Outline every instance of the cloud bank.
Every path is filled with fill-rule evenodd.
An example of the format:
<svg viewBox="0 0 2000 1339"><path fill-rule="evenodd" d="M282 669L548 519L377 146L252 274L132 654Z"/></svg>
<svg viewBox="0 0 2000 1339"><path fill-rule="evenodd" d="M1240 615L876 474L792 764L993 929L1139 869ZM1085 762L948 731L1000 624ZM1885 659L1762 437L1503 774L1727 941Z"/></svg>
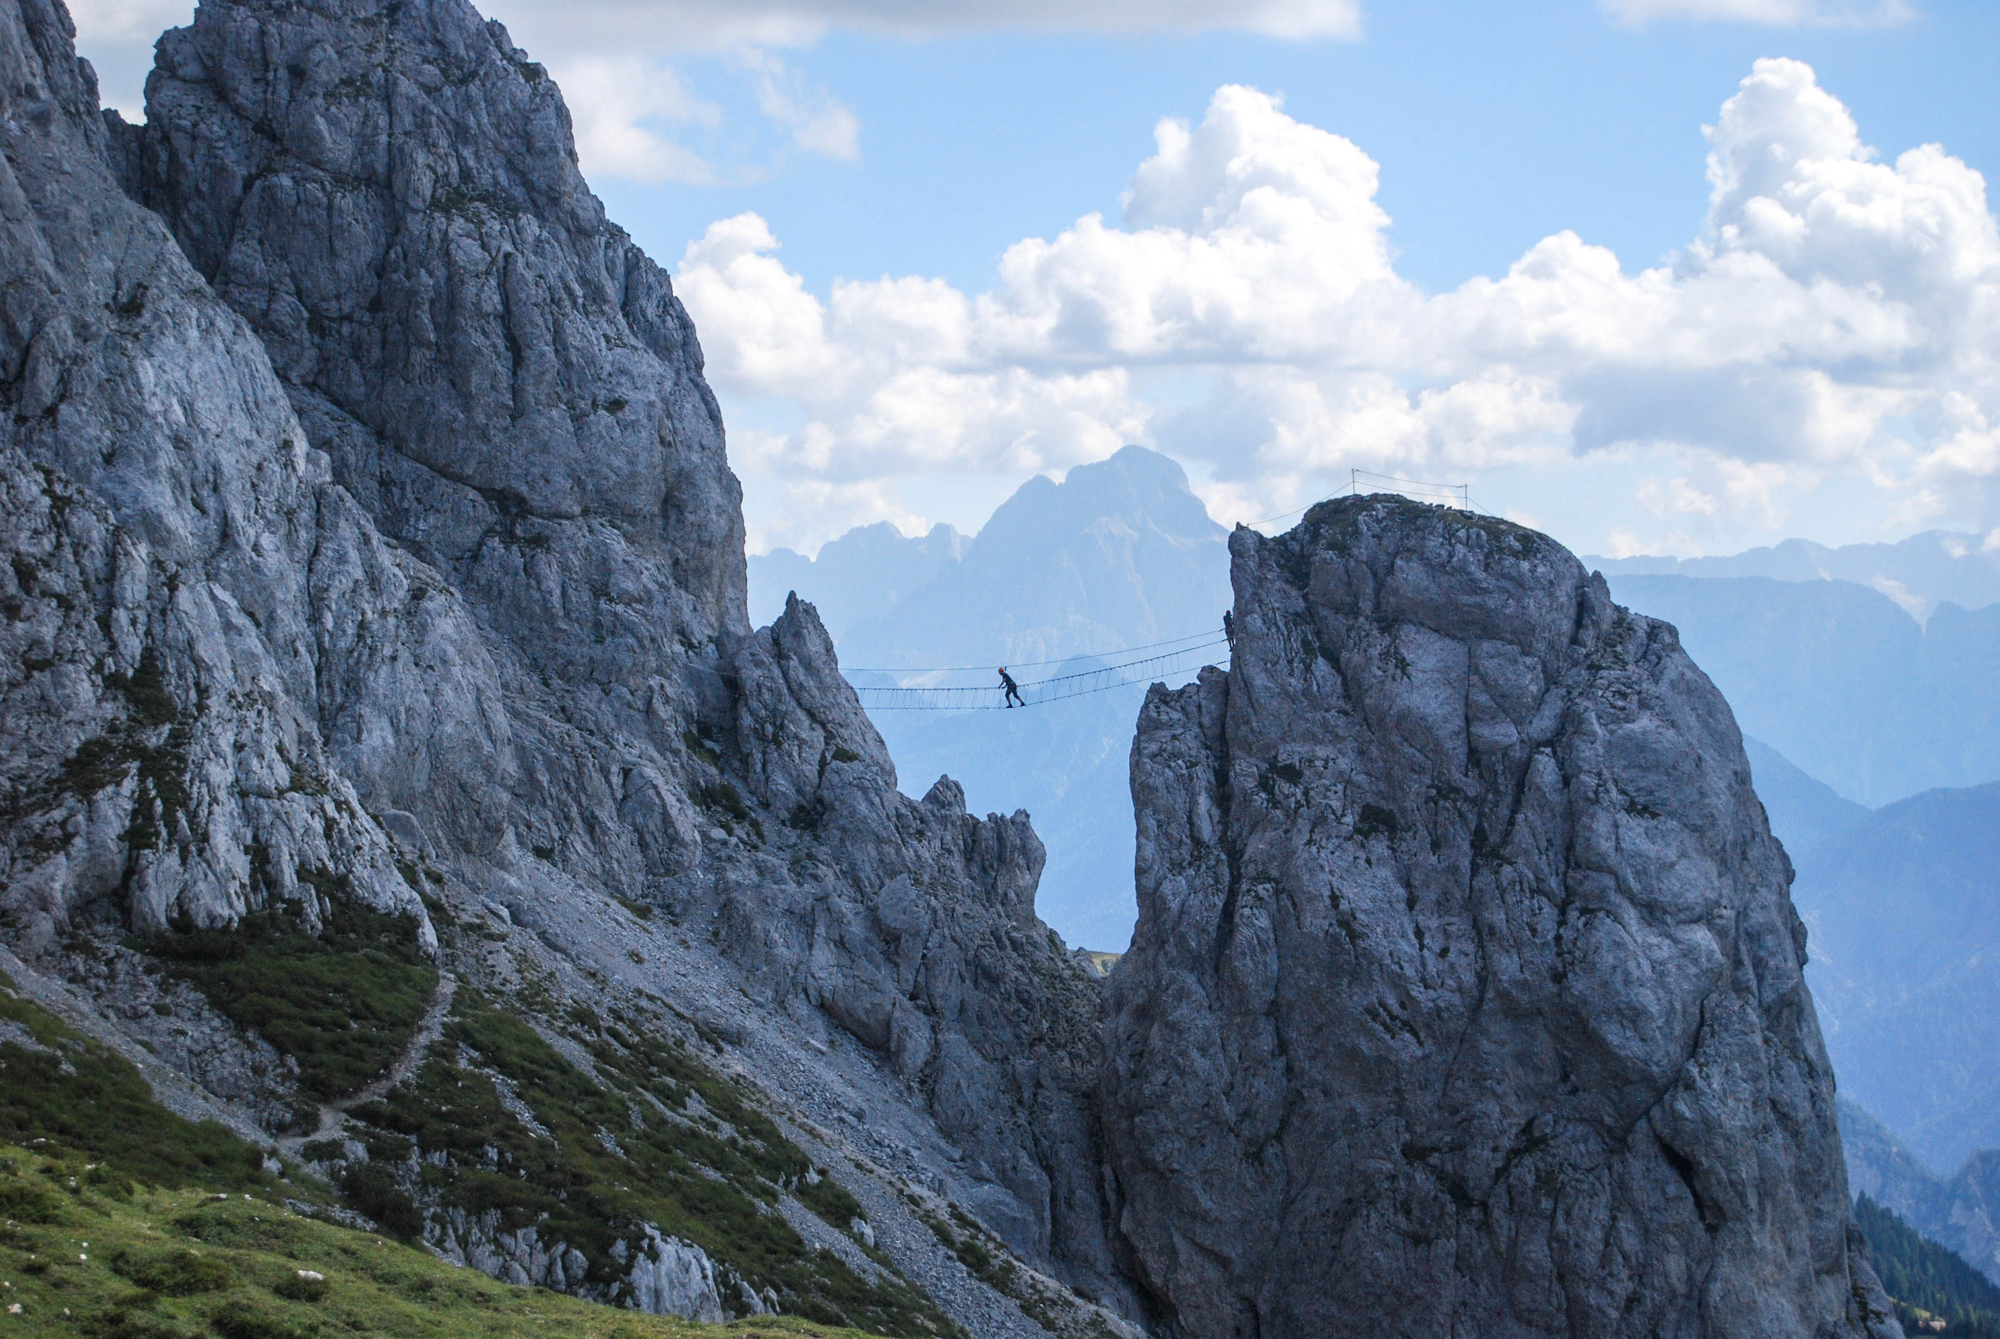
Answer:
<svg viewBox="0 0 2000 1339"><path fill-rule="evenodd" d="M1799 61L1762 60L1708 128L1708 226L1668 263L1630 274L1612 253L1566 231L1542 240L1501 275L1430 295L1397 275L1373 160L1351 141L1287 116L1277 99L1249 87L1222 87L1198 126L1167 119L1131 179L1119 222L1089 214L1053 239L1029 238L1010 246L983 294L917 276L835 284L823 299L783 267L778 240L754 213L718 221L682 257L678 286L701 328L711 374L732 402L782 407L798 428L736 443L750 468L862 496L885 477L911 472L1064 469L1137 439L1207 467L1210 501L1226 515L1268 515L1327 491L1353 465L1433 478L1643 450L1680 461L1678 478L1653 483L1639 505L1663 518L1770 512L1792 486L1846 473L1883 490L1903 517L1990 526L2000 519L2000 237L1980 175L1933 144L1879 162L1843 105Z"/></svg>

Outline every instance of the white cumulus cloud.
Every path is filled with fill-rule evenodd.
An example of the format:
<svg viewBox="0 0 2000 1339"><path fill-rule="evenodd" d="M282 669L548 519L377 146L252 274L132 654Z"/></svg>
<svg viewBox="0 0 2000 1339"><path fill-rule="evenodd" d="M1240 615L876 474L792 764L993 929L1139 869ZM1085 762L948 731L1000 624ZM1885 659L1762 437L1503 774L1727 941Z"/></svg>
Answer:
<svg viewBox="0 0 2000 1339"><path fill-rule="evenodd" d="M775 124L784 129L798 148L828 157L852 162L859 158L859 118L825 89L813 85L769 50L755 47L743 50L737 58L752 77L759 108Z"/></svg>
<svg viewBox="0 0 2000 1339"><path fill-rule="evenodd" d="M776 239L754 214L719 222L682 257L680 288L700 326L717 382L732 399L782 402L804 426L763 442L762 467L850 484L900 471L1065 468L1133 439L1157 443L1195 465L1231 515L1269 515L1344 482L1347 467L1450 474L1643 451L1681 464L1633 499L1640 512L1680 526L1740 515L1778 524L1788 491L1842 473L1888 491L1904 510L1992 527L2000 513L2000 235L1979 174L1934 145L1881 162L1844 107L1796 60L1760 60L1710 128L1708 226L1669 262L1636 272L1571 232L1540 241L1502 274L1429 295L1396 274L1373 161L1353 142L1290 117L1276 98L1242 86L1219 89L1199 124L1162 121L1153 155L1135 169L1118 222L1091 214L1051 239L1027 238L1005 251L992 286L977 294L917 276L837 283L822 297L782 266Z"/></svg>
<svg viewBox="0 0 2000 1339"><path fill-rule="evenodd" d="M650 183L714 184L719 178L717 166L673 139L670 130L691 125L713 127L721 120L720 108L691 94L674 68L639 56L578 58L554 70L571 112L579 157L590 170Z"/></svg>

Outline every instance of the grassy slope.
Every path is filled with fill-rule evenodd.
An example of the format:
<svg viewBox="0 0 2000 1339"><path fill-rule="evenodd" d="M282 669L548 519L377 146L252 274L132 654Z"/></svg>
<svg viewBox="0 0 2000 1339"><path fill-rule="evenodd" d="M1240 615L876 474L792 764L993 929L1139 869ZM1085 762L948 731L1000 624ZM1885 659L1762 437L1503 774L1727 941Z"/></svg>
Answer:
<svg viewBox="0 0 2000 1339"><path fill-rule="evenodd" d="M215 1122L193 1123L173 1115L155 1101L149 1084L131 1064L104 1045L78 1033L35 1004L15 994L11 980L0 973L0 1140L16 1144L42 1138L80 1150L128 1175L161 1184L231 1190L268 1185L261 1153Z"/></svg>
<svg viewBox="0 0 2000 1339"><path fill-rule="evenodd" d="M156 1103L143 1076L121 1057L14 992L12 982L0 974L0 1285L0 1339L13 1335L74 1335L108 1339L166 1339L219 1333L226 1339L286 1339L305 1335L494 1336L564 1333L567 1339L647 1339L651 1336L854 1334L801 1321L768 1319L721 1329L650 1317L496 1282L381 1235L357 1232L290 1214L277 1199L327 1197L310 1179L281 1185L262 1170L263 1154L218 1124L185 1121ZM160 1279L175 1274L176 1253L191 1250L222 1263L223 1286L179 1297L161 1289ZM330 1287L321 1301L283 1298L272 1292L303 1268L326 1274ZM516 1022L489 1016L484 1020L542 1063L575 1075Z"/></svg>
<svg viewBox="0 0 2000 1339"><path fill-rule="evenodd" d="M329 1166L341 1198L381 1224L383 1239L413 1244L423 1219L406 1192L413 1172L438 1202L473 1214L498 1210L507 1229L537 1225L547 1241L566 1241L587 1255L593 1285L615 1285L624 1272L609 1250L646 1220L705 1248L734 1296L734 1278L777 1290L785 1310L827 1325L862 1325L877 1334L917 1337L963 1333L933 1302L892 1275L869 1284L828 1251L810 1248L775 1210L785 1190L840 1232L861 1209L730 1084L675 1044L576 1010L567 1027L592 1057L598 1080L571 1064L529 1026L466 986L443 1036L410 1082L360 1109L372 1158L352 1164L335 1152ZM159 1106L143 1076L120 1055L76 1031L22 995L0 974L0 1142L68 1150L99 1179L326 1202L335 1195L311 1176L280 1182L264 1171L264 1154L216 1123L192 1123ZM308 1017L322 1001L317 975L263 970L269 944L254 941L250 950L185 956L281 1017ZM533 1132L500 1102L500 1082L543 1124ZM0 1339L11 1329L0 1306ZM336 964L355 953L325 953ZM147 1335L142 1327L105 1332Z"/></svg>
<svg viewBox="0 0 2000 1339"><path fill-rule="evenodd" d="M289 1339L311 1335L379 1335L407 1339L559 1335L566 1339L678 1339L725 1335L812 1336L855 1335L785 1318L769 1318L716 1328L595 1306L542 1290L510 1287L384 1238L293 1215L271 1200L238 1193L220 1199L196 1188L145 1188L52 1143L38 1147L0 1146L0 1198L6 1217L0 1242L0 1335L76 1336L80 1339L177 1339L216 1334L229 1339ZM300 1278L301 1269L324 1275L324 1286Z"/></svg>

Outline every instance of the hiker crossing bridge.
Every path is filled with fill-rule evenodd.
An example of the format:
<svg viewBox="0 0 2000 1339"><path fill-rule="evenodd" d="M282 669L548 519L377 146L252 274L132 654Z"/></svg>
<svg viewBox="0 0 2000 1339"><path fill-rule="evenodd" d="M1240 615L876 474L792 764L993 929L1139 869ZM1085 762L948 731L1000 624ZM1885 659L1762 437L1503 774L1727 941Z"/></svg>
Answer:
<svg viewBox="0 0 2000 1339"><path fill-rule="evenodd" d="M1029 707L1173 678L1228 659L1229 638L1223 628L1213 628L1184 637L1087 656L1036 662L1011 662L1015 671L1056 670L1041 677L1018 679L1022 707ZM1009 708L996 665L939 667L843 668L863 707L870 711L946 711L997 710ZM1467 485L1435 484L1352 470L1349 484L1328 498L1386 491L1459 510L1476 511ZM1261 526L1302 514L1319 502L1247 525ZM982 682L964 682L977 674Z"/></svg>
<svg viewBox="0 0 2000 1339"><path fill-rule="evenodd" d="M1018 682L1024 705L1030 707L1174 677L1226 658L1228 643L1220 629L1210 629L1183 638L1121 650L1097 657L1079 656L1036 664L1017 662L1011 668L1022 671L1054 667L1059 671L1040 678L1023 678ZM901 710L965 711L1005 709L1004 691L997 678L996 665L885 670L860 668L844 670L864 707L870 711ZM975 673L993 679L991 684L949 683ZM895 684L882 684L880 679L894 675L906 676Z"/></svg>

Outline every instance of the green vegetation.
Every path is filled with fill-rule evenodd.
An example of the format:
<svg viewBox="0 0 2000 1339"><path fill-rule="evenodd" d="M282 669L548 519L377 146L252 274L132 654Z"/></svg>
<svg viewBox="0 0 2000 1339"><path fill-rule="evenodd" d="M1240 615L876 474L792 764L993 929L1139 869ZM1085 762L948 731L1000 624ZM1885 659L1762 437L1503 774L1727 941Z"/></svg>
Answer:
<svg viewBox="0 0 2000 1339"><path fill-rule="evenodd" d="M403 1051L435 992L438 970L419 953L416 921L380 914L343 900L332 899L335 912L322 936L307 935L291 919L271 913L254 914L233 930L202 932L187 927L149 941L144 948L168 960L170 973L193 984L232 1021L259 1034L299 1064L301 1089L322 1100L350 1093L383 1074ZM331 882L328 875L302 870L300 877Z"/></svg>
<svg viewBox="0 0 2000 1339"><path fill-rule="evenodd" d="M836 1339L856 1332L826 1329L795 1317L768 1317L727 1327L709 1327L594 1305L543 1290L511 1287L376 1236L301 1217L261 1198L179 1189L108 1191L88 1183L90 1163L81 1152L49 1145L34 1149L0 1145L0 1200L50 1204L40 1222L14 1218L0 1236L0 1333L78 1339L328 1339L332 1336L382 1336L386 1339L514 1339L560 1333L570 1339L723 1339L730 1334L785 1339Z"/></svg>
<svg viewBox="0 0 2000 1339"><path fill-rule="evenodd" d="M1871 1259L1887 1293L1895 1300L1899 1321L1910 1336L1941 1335L1949 1339L2000 1339L2000 1289L1957 1254L1916 1232L1902 1218L1864 1194L1856 1198L1856 1219L1870 1246Z"/></svg>
<svg viewBox="0 0 2000 1339"><path fill-rule="evenodd" d="M587 1285L617 1290L626 1271L613 1248L637 1249L646 1223L702 1247L719 1267L759 1290L775 1288L787 1313L826 1323L859 1325L874 1333L912 1336L951 1333L952 1323L924 1297L899 1283L869 1284L834 1255L808 1247L775 1207L787 1192L844 1231L861 1208L727 1082L699 1063L679 1043L642 1036L628 1017L604 1028L587 1016L570 1018L597 1074L585 1073L522 1020L462 987L444 1032L416 1074L381 1099L352 1112L380 1132L370 1143L370 1162L343 1175L342 1191L388 1227L391 1214L414 1215L411 1194L476 1214L498 1211L503 1232L533 1225L546 1243L565 1242L588 1260Z"/></svg>
<svg viewBox="0 0 2000 1339"><path fill-rule="evenodd" d="M429 1213L457 1208L580 1250L589 1264L584 1287L615 1301L627 1286L620 1256L644 1244L646 1224L701 1247L714 1260L726 1298L740 1285L776 1294L793 1327L758 1321L757 1334L821 1334L805 1322L921 1339L964 1335L928 1298L895 1277L886 1255L869 1252L890 1273L871 1282L831 1251L808 1245L779 1209L788 1195L844 1233L863 1208L754 1105L750 1093L629 1013L568 1009L558 1038L464 986L441 1036L409 1079L355 1110L351 1139L318 1139L301 1152L334 1179L334 1189L303 1176L279 1189L259 1150L216 1123L189 1123L158 1106L142 1074L118 1054L69 1027L0 981L0 1141L26 1148L0 1161L0 1282L40 1319L12 1332L140 1339L251 1336L516 1334L552 1322L607 1339L711 1332L686 1327L632 1328L631 1314L516 1290L440 1266L416 1251ZM145 944L168 974L193 983L230 1017L297 1057L309 1092L348 1092L382 1071L401 1050L434 991L436 972L416 951L413 925L336 902L335 922L321 938L304 935L289 918L259 914L234 931L201 932L186 924ZM379 1233L357 1234L287 1214L242 1193L323 1202L338 1197L380 1225ZM359 1263L394 1260L393 1278L368 1275ZM96 1244L65 1256L64 1234Z"/></svg>
<svg viewBox="0 0 2000 1339"><path fill-rule="evenodd" d="M260 1152L214 1122L192 1123L157 1105L147 1082L131 1064L104 1045L76 1033L40 1007L14 993L13 983L0 973L0 1018L24 1029L34 1044L0 1041L0 1140L24 1144L43 1138L86 1153L92 1161L117 1167L117 1174L160 1185L240 1189L267 1185ZM7 1201L7 1195L26 1193L18 1185L0 1187L0 1201L8 1217L33 1222L33 1209ZM110 1186L114 1174L101 1164L85 1175L93 1187Z"/></svg>

